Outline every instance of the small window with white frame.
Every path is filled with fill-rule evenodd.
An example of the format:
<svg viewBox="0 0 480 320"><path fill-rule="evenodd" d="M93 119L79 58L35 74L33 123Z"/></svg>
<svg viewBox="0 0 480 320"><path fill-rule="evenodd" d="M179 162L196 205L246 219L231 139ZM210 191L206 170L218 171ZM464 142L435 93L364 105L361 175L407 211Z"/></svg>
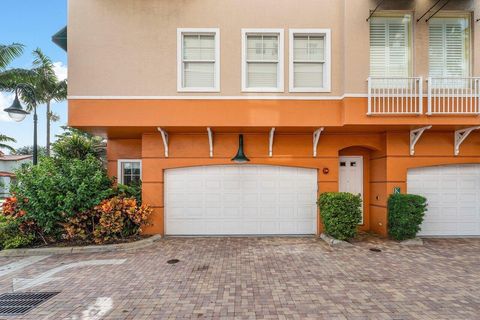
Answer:
<svg viewBox="0 0 480 320"><path fill-rule="evenodd" d="M131 185L135 185L141 183L141 160L133 159L126 159L124 160L118 160L118 181L120 184Z"/></svg>
<svg viewBox="0 0 480 320"><path fill-rule="evenodd" d="M284 33L283 29L242 29L242 91L247 92L284 92L283 62L284 50Z"/></svg>
<svg viewBox="0 0 480 320"><path fill-rule="evenodd" d="M330 29L290 29L289 34L289 82L290 92L330 92L331 88L331 48L331 33Z"/></svg>
<svg viewBox="0 0 480 320"><path fill-rule="evenodd" d="M220 88L220 32L218 28L207 28L203 29L193 28L179 28L177 31L177 90L181 92L219 92Z"/></svg>

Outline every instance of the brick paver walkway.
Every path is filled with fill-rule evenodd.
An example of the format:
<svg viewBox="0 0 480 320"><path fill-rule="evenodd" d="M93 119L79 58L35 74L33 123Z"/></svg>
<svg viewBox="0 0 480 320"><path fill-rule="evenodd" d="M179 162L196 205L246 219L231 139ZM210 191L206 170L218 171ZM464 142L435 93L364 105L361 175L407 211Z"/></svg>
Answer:
<svg viewBox="0 0 480 320"><path fill-rule="evenodd" d="M169 238L137 253L113 253L52 256L20 271L0 277L0 293L11 292L13 278L33 278L53 268L75 262L98 259L128 259L123 264L115 266L92 266L68 269L55 275L58 279L28 289L34 291L61 291L59 295L19 319L174 319L178 318L209 319L480 319L480 239L429 239L423 247L404 247L390 241L373 238L355 244L355 248L342 248L333 250L316 238ZM20 259L0 258L0 266ZM175 258L181 261L176 264L167 264L167 260ZM370 247L379 247L383 252L371 252Z"/></svg>

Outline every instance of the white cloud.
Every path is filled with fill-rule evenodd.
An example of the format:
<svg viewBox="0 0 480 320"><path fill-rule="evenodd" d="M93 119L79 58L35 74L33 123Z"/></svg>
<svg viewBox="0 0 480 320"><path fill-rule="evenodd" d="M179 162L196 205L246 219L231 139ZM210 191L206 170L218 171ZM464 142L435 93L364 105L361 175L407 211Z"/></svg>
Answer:
<svg viewBox="0 0 480 320"><path fill-rule="evenodd" d="M12 93L6 93L0 92L0 122L7 122L13 121L4 110L5 108L9 107L12 103L14 98L14 94Z"/></svg>
<svg viewBox="0 0 480 320"><path fill-rule="evenodd" d="M67 79L68 74L68 70L67 66L62 63L64 62L59 61L53 63L53 68L55 72L55 73L60 81L66 79Z"/></svg>

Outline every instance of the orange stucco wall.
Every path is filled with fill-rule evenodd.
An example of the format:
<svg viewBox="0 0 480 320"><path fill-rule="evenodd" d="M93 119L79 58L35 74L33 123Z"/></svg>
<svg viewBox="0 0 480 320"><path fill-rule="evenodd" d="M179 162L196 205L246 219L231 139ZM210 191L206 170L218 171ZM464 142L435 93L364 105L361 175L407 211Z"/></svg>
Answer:
<svg viewBox="0 0 480 320"><path fill-rule="evenodd" d="M273 158L268 157L268 135L263 133L246 133L244 137L245 143L245 151L251 160L250 164L268 164L314 168L318 170L318 192L338 191L338 157L342 155L359 155L364 157L364 224L360 229L374 232L385 236L387 232L387 215L386 202L394 187L400 187L402 192L406 192L406 177L409 168L436 165L460 163L480 163L480 134L473 134L462 144L460 156L453 156L453 131L436 131L426 132L417 145L415 156L409 156L409 131L390 131L381 133L328 133L321 136L318 148L318 155L315 159L312 155L312 136L308 134L277 134L274 141ZM145 202L155 208L151 226L146 229L147 233L164 233L163 209L164 205L163 201L164 185L163 174L165 169L180 167L221 164L232 164L230 158L236 153L238 145L238 135L234 133L218 133L214 135L214 158L209 158L207 134L189 133L172 133L169 138L169 157L165 158L162 139L158 133L144 133L141 139L121 139L111 140L109 144L109 171L116 175L116 159L127 158L142 158L143 197ZM323 174L323 168L329 168L329 174ZM320 221L317 232L321 231Z"/></svg>

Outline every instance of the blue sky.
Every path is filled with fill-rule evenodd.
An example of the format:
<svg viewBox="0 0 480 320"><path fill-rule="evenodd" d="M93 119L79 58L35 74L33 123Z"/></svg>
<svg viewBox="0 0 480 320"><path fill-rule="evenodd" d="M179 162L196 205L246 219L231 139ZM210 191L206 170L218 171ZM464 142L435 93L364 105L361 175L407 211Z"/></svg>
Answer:
<svg viewBox="0 0 480 320"><path fill-rule="evenodd" d="M55 62L57 74L61 77L66 77L67 56L65 52L51 41L51 36L67 24L67 0L1 0L3 9L0 18L0 43L7 44L18 42L25 45L24 55L12 62L11 67L31 68L32 59L31 52L38 47ZM11 121L3 111L4 108L10 106L13 96L2 92L0 96L0 132L16 139L17 143L11 144L15 147L19 147L33 144L33 119L31 115L19 123ZM55 135L63 130L59 127L67 123L67 102L53 104L52 110L60 116L60 121L52 124L52 141ZM45 106L41 105L37 109L39 118L38 137L38 145L45 145L45 131L46 125Z"/></svg>

